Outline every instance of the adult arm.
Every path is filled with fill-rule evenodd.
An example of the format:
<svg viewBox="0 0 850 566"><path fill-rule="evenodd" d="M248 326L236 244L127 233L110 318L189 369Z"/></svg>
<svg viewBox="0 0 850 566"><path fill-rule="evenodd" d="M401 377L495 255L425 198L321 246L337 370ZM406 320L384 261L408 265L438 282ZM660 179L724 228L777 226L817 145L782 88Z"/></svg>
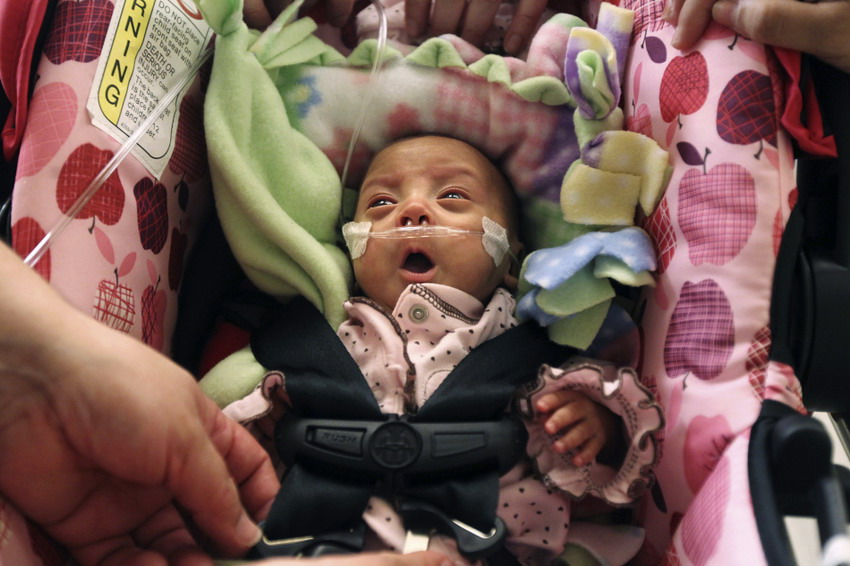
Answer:
<svg viewBox="0 0 850 566"><path fill-rule="evenodd" d="M189 529L195 529L224 555L238 556L257 541L260 533L253 520L264 516L279 485L266 453L243 428L223 416L216 406L202 394L192 377L170 360L136 340L100 324L63 301L42 278L25 266L9 248L0 246L0 381L0 494L64 546L84 565L210 564Z"/></svg>

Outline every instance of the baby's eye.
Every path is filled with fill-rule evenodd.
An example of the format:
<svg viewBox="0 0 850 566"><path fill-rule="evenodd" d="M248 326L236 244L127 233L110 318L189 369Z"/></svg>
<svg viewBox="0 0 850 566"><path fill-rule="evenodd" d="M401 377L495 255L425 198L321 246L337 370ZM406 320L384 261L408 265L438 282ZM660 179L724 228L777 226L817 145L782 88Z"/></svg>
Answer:
<svg viewBox="0 0 850 566"><path fill-rule="evenodd" d="M371 200L368 204L367 208L373 208L385 206L389 206L395 204L393 200L387 197L380 196Z"/></svg>
<svg viewBox="0 0 850 566"><path fill-rule="evenodd" d="M444 199L453 199L464 200L468 198L464 192L458 189L451 188L444 191L444 192L439 195L439 198Z"/></svg>

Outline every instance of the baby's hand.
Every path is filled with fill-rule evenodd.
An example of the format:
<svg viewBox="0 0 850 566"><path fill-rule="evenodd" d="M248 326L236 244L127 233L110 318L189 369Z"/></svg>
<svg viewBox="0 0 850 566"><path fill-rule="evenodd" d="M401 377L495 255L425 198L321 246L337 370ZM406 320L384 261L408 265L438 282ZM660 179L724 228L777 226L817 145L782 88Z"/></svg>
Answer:
<svg viewBox="0 0 850 566"><path fill-rule="evenodd" d="M535 407L545 431L550 435L559 435L553 442L553 449L561 455L573 450L572 465L581 466L591 462L617 433L617 418L610 410L578 391L563 390L545 395L537 401Z"/></svg>

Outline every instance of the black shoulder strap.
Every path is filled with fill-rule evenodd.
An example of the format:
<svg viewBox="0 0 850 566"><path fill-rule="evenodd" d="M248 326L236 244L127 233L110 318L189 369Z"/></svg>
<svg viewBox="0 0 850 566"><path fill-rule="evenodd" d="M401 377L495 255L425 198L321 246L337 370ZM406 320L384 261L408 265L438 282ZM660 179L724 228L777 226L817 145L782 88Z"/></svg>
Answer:
<svg viewBox="0 0 850 566"><path fill-rule="evenodd" d="M264 367L283 370L294 413L302 417L372 421L384 419L364 377L344 346L318 310L306 300L297 299L284 307L272 323L252 337L252 348L256 358ZM531 323L518 326L476 347L452 372L416 415L410 417L411 422L457 422L462 429L462 423L496 418L504 411L518 387L534 378L541 363L560 363L573 353L572 349L552 344L540 326ZM278 540L318 534L356 524L376 486L375 478L352 473L332 473L296 460L289 468L266 524L267 537ZM494 470L455 478L421 477L405 482L405 495L439 507L448 515L486 532L494 524L498 497L498 471Z"/></svg>
<svg viewBox="0 0 850 566"><path fill-rule="evenodd" d="M263 328L252 335L251 348L257 360L266 368L282 370L285 375L287 392L298 415L305 417L374 420L382 418L380 410L360 370L334 331L317 308L300 296L281 308L280 312Z"/></svg>
<svg viewBox="0 0 850 566"><path fill-rule="evenodd" d="M533 379L542 363L560 364L576 352L573 348L562 346L550 341L545 330L534 322L528 322L515 327L498 336L475 347L458 365L422 407L413 420L422 421L447 421L478 420L495 417L504 410L519 387Z"/></svg>

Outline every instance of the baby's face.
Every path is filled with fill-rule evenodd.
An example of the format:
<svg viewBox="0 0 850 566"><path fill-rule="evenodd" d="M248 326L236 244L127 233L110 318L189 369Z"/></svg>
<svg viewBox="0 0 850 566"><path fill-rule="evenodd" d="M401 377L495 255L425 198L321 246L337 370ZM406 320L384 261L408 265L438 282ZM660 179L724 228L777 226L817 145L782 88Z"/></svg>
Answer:
<svg viewBox="0 0 850 566"><path fill-rule="evenodd" d="M426 136L400 141L381 151L370 165L361 188L354 220L371 222L374 232L410 225L446 226L476 231L482 231L482 220L485 216L508 229L512 252L518 253L520 246L510 222L511 189L494 165L476 149L462 141L436 136ZM499 285L509 282L510 258L506 255L498 266L485 250L480 236L436 237L416 239L370 239L364 254L353 261L355 276L363 293L391 310L403 290L411 283L439 283L463 290L485 303Z"/></svg>

